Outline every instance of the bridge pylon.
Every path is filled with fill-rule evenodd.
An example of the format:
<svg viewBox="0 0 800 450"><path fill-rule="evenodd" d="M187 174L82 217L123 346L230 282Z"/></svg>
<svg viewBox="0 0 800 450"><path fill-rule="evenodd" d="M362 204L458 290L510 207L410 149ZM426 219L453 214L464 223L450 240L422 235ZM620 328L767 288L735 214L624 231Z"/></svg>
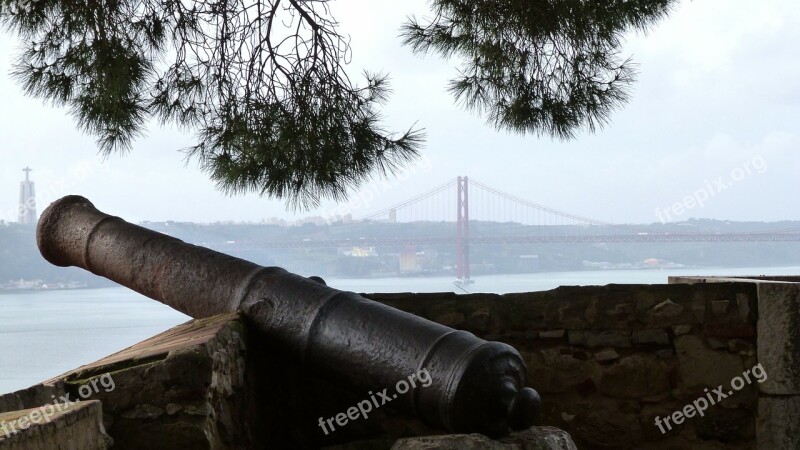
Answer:
<svg viewBox="0 0 800 450"><path fill-rule="evenodd" d="M469 249L469 181L467 176L461 177L460 175L457 179L457 263L456 267L457 279L464 283L471 283L470 274Z"/></svg>

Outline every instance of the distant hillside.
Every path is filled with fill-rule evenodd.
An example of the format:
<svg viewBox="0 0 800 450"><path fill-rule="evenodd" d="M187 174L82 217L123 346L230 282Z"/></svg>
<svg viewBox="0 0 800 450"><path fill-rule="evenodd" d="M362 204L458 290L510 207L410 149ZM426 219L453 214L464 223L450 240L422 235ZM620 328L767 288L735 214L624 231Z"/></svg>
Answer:
<svg viewBox="0 0 800 450"><path fill-rule="evenodd" d="M64 282L75 281L84 282L92 287L107 286L111 283L84 270L76 268L63 268L52 265L43 259L36 246L34 226L25 226L14 224L0 226L0 284L12 280L44 280L50 282Z"/></svg>
<svg viewBox="0 0 800 450"><path fill-rule="evenodd" d="M453 245L414 248L382 247L359 249L357 243L360 238L401 237L453 237L456 226L451 222L399 224L369 222L323 226L308 224L293 227L259 224L205 224L170 222L147 222L142 225L188 242L209 247L265 265L277 265L304 275L318 274L322 276L361 277L400 274L400 253L416 253L415 260L419 274L446 275L454 273L455 249ZM727 267L800 265L800 243L695 243L577 244L471 245L471 261L474 273L514 273L534 271L575 271L603 265L624 267L654 260L694 267ZM66 269L52 266L41 258L35 244L35 231L32 226L0 225L0 282L21 279L41 279L47 281L82 281L94 286L108 283L80 269ZM619 234L670 233L756 233L781 230L800 230L800 221L764 223L691 220L681 223L616 226L612 231ZM259 242L279 240L303 240L350 239L355 243L349 248L267 249L259 246ZM542 234L540 230L514 223L472 222L471 229L472 236L519 235ZM532 255L536 255L537 262L532 264Z"/></svg>

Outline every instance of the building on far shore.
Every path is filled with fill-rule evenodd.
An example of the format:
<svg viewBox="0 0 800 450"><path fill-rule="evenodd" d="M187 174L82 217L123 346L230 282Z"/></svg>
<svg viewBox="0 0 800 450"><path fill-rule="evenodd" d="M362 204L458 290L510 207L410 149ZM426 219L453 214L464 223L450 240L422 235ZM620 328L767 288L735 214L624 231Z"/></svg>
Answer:
<svg viewBox="0 0 800 450"><path fill-rule="evenodd" d="M19 224L36 224L37 219L34 182L30 180L29 173L33 170L27 167L22 170L25 172L25 180L21 182L20 186L19 209Z"/></svg>

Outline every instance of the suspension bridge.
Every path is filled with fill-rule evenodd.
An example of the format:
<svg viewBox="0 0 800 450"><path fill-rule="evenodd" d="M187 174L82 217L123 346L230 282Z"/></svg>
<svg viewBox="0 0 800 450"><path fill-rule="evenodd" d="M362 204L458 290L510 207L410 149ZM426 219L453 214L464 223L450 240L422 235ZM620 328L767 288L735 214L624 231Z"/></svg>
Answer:
<svg viewBox="0 0 800 450"><path fill-rule="evenodd" d="M464 176L455 178L420 195L352 221L359 224L377 222L385 223L454 222L453 233L449 235L431 236L364 237L356 239L327 238L323 239L279 240L254 243L261 248L274 248L377 247L456 246L456 278L465 282L470 281L470 245L530 244L552 244L556 243L577 244L712 242L800 242L800 230L785 230L761 233L704 233L698 232L676 233L631 232L631 226L617 225L548 207L500 190L472 178Z"/></svg>

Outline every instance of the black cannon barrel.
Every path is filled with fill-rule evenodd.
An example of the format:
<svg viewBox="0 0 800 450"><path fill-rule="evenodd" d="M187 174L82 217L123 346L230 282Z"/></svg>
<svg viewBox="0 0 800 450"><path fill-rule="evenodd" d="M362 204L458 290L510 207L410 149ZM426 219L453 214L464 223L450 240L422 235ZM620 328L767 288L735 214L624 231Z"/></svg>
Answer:
<svg viewBox="0 0 800 450"><path fill-rule="evenodd" d="M482 340L467 332L453 329L348 292L340 291L277 267L265 267L161 234L98 211L91 202L81 196L67 196L51 204L41 216L37 231L37 243L44 258L57 266L77 266L112 280L195 318L202 318L239 310L270 340L279 344L307 367L329 375L357 392L392 387L412 374L428 372L431 381L428 386L418 385L391 403L434 426L443 427L452 432L478 432L493 436L505 435L510 429L522 429L532 426L538 418L540 402L537 392L526 385L526 368L518 352L506 344Z"/></svg>

